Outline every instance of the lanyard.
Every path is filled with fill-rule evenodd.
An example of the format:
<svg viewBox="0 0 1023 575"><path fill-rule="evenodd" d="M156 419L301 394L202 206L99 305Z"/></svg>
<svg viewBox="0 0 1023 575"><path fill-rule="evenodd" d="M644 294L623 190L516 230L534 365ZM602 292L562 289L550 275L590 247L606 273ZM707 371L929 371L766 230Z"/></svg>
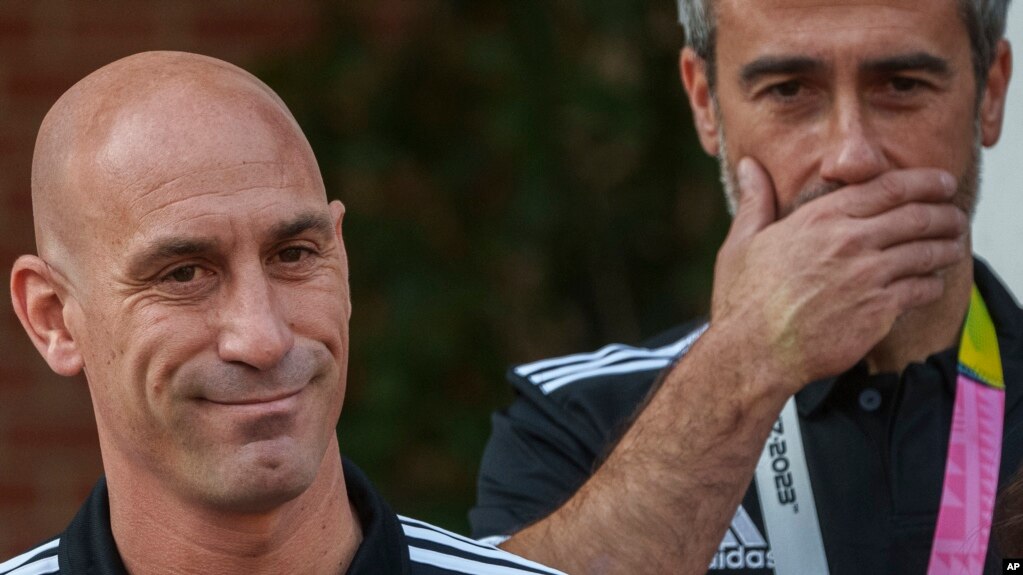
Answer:
<svg viewBox="0 0 1023 575"><path fill-rule="evenodd" d="M974 285L959 350L956 394L945 474L935 536L927 575L981 574L985 562L999 474L1004 413L1004 383L995 328L982 297ZM781 575L825 575L829 572L803 447L794 398L790 398L772 430L757 466L756 483L777 573Z"/></svg>
<svg viewBox="0 0 1023 575"><path fill-rule="evenodd" d="M779 575L827 575L829 571L803 445L795 400L793 396L786 403L769 436L755 472L756 484L765 525L775 564L775 573Z"/></svg>
<svg viewBox="0 0 1023 575"><path fill-rule="evenodd" d="M1004 382L998 343L993 323L978 290L974 285L959 353L956 399L942 494L935 537L927 575L960 574L979 574L983 570L990 533L999 474L1004 416Z"/></svg>

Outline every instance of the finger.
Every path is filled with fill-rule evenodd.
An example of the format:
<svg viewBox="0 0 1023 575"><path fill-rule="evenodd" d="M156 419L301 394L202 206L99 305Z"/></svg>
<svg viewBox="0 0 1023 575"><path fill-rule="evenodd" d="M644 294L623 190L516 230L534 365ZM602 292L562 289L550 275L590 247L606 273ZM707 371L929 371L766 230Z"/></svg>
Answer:
<svg viewBox="0 0 1023 575"><path fill-rule="evenodd" d="M938 301L943 295L945 288L945 279L939 275L934 274L926 276L914 276L903 278L889 285L886 291L897 309L896 316L912 308L923 307Z"/></svg>
<svg viewBox="0 0 1023 575"><path fill-rule="evenodd" d="M962 239L954 240L938 239L936 240L925 240L899 244L881 252L877 261L878 270L882 273L882 281L885 286L907 278L932 275L960 262L969 255Z"/></svg>
<svg viewBox="0 0 1023 575"><path fill-rule="evenodd" d="M937 203L950 201L955 194L957 186L956 181L951 174L943 170L924 168L900 170L887 172L867 182L843 188L835 192L833 201L839 202L842 211L852 217L871 217L901 205L913 202Z"/></svg>
<svg viewBox="0 0 1023 575"><path fill-rule="evenodd" d="M900 206L871 218L853 220L855 229L852 233L859 235L864 239L863 245L884 249L903 243L928 239L958 239L968 231L969 222L968 216L956 206L950 203L935 204L911 203Z"/></svg>
<svg viewBox="0 0 1023 575"><path fill-rule="evenodd" d="M741 159L737 167L737 172L739 188L739 203L726 243L743 243L765 228L776 220L775 193L770 178L764 169L752 158L746 157Z"/></svg>

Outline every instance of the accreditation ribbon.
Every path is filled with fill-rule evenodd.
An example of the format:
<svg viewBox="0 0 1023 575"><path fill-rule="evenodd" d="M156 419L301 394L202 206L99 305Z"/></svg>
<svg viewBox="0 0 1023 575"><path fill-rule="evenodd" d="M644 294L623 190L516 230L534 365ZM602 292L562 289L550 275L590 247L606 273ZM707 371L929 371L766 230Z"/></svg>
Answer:
<svg viewBox="0 0 1023 575"><path fill-rule="evenodd" d="M983 571L990 534L1000 466L1005 394L1001 360L995 327L978 288L974 285L959 348L956 393L945 474L936 530L927 575L980 575ZM790 398L771 432L756 470L756 483L777 575L825 575L829 572L794 399Z"/></svg>
<svg viewBox="0 0 1023 575"><path fill-rule="evenodd" d="M981 295L974 285L960 345L955 405L938 520L929 562L928 575L979 574L983 571L991 529L999 475L1005 403L1004 381L998 343L994 325Z"/></svg>

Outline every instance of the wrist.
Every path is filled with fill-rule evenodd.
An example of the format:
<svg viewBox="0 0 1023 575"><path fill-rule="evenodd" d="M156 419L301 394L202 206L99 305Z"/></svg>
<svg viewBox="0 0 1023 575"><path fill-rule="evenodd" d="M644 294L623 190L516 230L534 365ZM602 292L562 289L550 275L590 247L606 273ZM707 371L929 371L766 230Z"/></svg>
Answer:
<svg viewBox="0 0 1023 575"><path fill-rule="evenodd" d="M726 386L731 398L745 411L765 410L776 414L790 397L807 382L801 371L785 360L793 355L767 344L766 339L747 326L728 321L712 322L685 359L705 364L715 375L716 385Z"/></svg>

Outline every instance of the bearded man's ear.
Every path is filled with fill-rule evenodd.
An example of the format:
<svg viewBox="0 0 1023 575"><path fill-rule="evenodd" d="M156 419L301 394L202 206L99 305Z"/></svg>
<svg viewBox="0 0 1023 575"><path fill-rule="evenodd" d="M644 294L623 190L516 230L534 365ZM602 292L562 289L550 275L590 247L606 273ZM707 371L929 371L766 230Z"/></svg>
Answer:
<svg viewBox="0 0 1023 575"><path fill-rule="evenodd" d="M699 56L689 46L681 51L679 62L680 75L688 97L693 115L695 128L702 146L707 153L712 156L717 156L719 152L719 135L718 114L708 78L707 62Z"/></svg>

